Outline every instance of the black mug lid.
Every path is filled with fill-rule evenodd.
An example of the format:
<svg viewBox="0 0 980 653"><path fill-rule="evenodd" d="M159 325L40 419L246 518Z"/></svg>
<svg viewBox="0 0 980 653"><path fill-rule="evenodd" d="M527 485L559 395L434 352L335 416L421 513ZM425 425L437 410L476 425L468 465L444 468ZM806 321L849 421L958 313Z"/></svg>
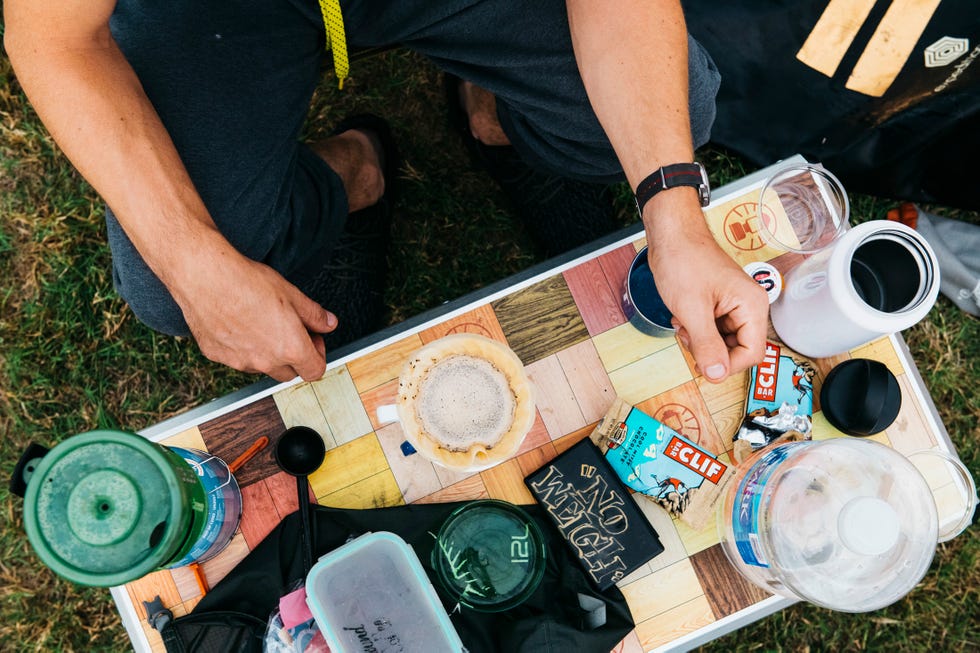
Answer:
<svg viewBox="0 0 980 653"><path fill-rule="evenodd" d="M820 394L821 409L830 424L844 433L855 436L866 436L875 434L887 428L896 418L901 407L901 390L894 374L880 361L860 358L846 361L834 367L824 381Z"/></svg>

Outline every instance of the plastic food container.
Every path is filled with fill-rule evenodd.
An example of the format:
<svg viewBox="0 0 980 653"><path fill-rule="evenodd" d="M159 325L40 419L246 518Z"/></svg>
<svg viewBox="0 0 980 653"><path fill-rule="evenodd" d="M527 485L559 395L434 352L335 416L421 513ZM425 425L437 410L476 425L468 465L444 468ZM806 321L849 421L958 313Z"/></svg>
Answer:
<svg viewBox="0 0 980 653"><path fill-rule="evenodd" d="M389 532L377 532L363 535L325 555L313 566L306 580L307 603L331 651L337 653L370 651L398 653L459 653L465 649L414 551L401 537Z"/></svg>

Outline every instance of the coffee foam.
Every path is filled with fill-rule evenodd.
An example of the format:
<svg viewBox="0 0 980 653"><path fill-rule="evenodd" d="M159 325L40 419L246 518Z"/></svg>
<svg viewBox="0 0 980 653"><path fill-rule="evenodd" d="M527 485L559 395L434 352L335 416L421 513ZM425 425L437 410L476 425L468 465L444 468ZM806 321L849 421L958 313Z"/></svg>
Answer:
<svg viewBox="0 0 980 653"><path fill-rule="evenodd" d="M506 375L489 361L463 354L457 354L440 361L427 370L418 387L416 413L421 429L445 448L454 451L466 451L476 443L492 449L512 427L515 411L515 398Z"/></svg>
<svg viewBox="0 0 980 653"><path fill-rule="evenodd" d="M424 457L449 469L468 472L486 469L507 459L516 453L533 424L536 414L531 383L518 356L504 343L476 334L460 333L444 336L423 346L408 357L399 376L397 412L406 440Z"/></svg>

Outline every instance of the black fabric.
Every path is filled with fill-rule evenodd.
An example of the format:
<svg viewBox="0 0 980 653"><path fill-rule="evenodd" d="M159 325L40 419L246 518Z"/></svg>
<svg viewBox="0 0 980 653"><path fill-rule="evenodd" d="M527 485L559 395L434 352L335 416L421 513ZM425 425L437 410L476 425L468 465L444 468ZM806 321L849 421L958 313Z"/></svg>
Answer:
<svg viewBox="0 0 980 653"><path fill-rule="evenodd" d="M263 649L263 639L267 623L253 616L230 612L209 612L200 614L196 613L171 621L159 628L167 653L260 653Z"/></svg>
<svg viewBox="0 0 980 653"><path fill-rule="evenodd" d="M608 653L635 625L621 593L616 587L601 593L593 589L565 543L555 531L539 506L521 506L536 520L545 536L548 558L545 575L540 586L524 604L503 613L480 613L467 609L451 614L451 619L469 653L492 653L545 652ZM202 599L190 616L197 619L206 619L211 615L220 623L221 613L241 613L266 622L278 601L303 574L298 514L293 512L277 528ZM440 588L431 567L430 556L435 541L433 534L460 503L403 506L365 510L346 510L317 506L312 513L319 556L341 545L350 537L373 531L389 531L398 534L414 548L448 611L455 605ZM594 629L580 627L586 615L579 605L579 594L596 598L605 604L606 624ZM186 617L173 622L182 631Z"/></svg>
<svg viewBox="0 0 980 653"><path fill-rule="evenodd" d="M975 2L944 0L920 21L909 11L890 34L876 32L893 4L890 0L878 0L866 17L860 14L862 3L822 0L683 0L690 32L713 56L722 74L712 141L739 153L761 166L796 153L823 164L840 178L849 191L977 209L980 203L973 178L973 159L980 146L980 13ZM827 8L844 12L860 26L836 67L826 67L829 77L797 57ZM915 44L896 77L886 75L880 88L868 83L869 75L853 75L863 54L879 45L898 51L907 37ZM817 45L823 58L833 39L826 38Z"/></svg>

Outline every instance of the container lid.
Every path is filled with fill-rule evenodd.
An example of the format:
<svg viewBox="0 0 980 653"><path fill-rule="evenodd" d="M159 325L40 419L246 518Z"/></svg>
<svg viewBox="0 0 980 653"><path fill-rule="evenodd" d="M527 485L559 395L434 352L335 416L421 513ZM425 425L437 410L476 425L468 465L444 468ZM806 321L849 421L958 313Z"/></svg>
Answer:
<svg viewBox="0 0 980 653"><path fill-rule="evenodd" d="M936 548L937 518L934 501L926 482L903 454L872 440L841 437L828 440L790 444L798 453L787 458L777 473L767 480L764 492L768 498L765 521L768 530L760 540L771 571L796 595L817 605L848 612L865 612L887 606L907 594L927 572Z"/></svg>
<svg viewBox="0 0 980 653"><path fill-rule="evenodd" d="M432 556L432 562L442 586L461 604L479 611L492 612L502 611L517 606L534 592L541 580L545 566L545 550L542 535L536 523L521 508L496 499L470 502L458 509L445 521L440 529Z"/></svg>
<svg viewBox="0 0 980 653"><path fill-rule="evenodd" d="M858 357L841 363L829 372L823 383L820 393L821 410L830 424L842 432L854 436L865 436L880 432L892 423L900 411L902 399L901 389L895 376L883 362Z"/></svg>
<svg viewBox="0 0 980 653"><path fill-rule="evenodd" d="M325 555L313 566L306 579L307 603L331 651L422 651L438 653L463 651L462 643L413 549L401 537L389 532L376 532L363 535Z"/></svg>
<svg viewBox="0 0 980 653"><path fill-rule="evenodd" d="M135 434L103 430L76 435L57 445L41 460L28 485L24 506L25 526L29 540L44 564L66 579L85 585L112 586L132 581L156 569L168 559L186 536L191 518L189 511L183 510L186 488L178 479L171 460L162 448Z"/></svg>

